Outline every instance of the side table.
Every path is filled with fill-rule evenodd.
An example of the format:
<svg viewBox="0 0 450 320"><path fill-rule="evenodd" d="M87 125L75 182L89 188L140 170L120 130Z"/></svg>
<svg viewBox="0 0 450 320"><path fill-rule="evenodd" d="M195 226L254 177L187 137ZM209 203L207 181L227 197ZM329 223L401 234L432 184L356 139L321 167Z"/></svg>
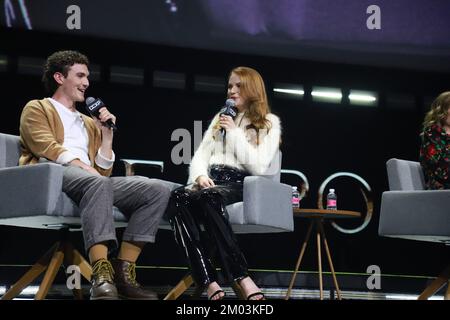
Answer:
<svg viewBox="0 0 450 320"><path fill-rule="evenodd" d="M339 210L312 209L294 208L294 217L305 218L309 219L310 223L306 235L305 239L301 247L294 273L293 273L285 299L288 300L290 296L293 285L308 243L314 226L315 228L317 247L317 253L319 277L320 299L323 300L323 288L322 265L322 260L321 247L322 241L325 248L326 253L337 294L339 300L341 300L341 293L338 284L332 261L330 249L324 232L323 223L325 219L359 218L361 214L355 211Z"/></svg>

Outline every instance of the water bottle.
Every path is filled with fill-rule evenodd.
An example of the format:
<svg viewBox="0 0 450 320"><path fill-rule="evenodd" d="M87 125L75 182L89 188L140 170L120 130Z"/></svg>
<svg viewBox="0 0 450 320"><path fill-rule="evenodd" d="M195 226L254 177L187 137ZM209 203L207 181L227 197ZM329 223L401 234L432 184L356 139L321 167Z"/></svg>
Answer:
<svg viewBox="0 0 450 320"><path fill-rule="evenodd" d="M337 197L335 193L335 189L329 189L329 192L327 196L327 210L337 210Z"/></svg>
<svg viewBox="0 0 450 320"><path fill-rule="evenodd" d="M292 189L292 207L295 208L299 208L300 204L300 195L298 191L296 186L293 186Z"/></svg>

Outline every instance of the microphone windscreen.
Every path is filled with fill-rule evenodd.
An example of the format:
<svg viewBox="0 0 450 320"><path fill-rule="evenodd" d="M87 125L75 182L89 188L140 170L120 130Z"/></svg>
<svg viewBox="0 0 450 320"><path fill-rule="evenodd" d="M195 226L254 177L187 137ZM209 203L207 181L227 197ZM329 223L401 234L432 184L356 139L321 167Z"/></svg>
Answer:
<svg viewBox="0 0 450 320"><path fill-rule="evenodd" d="M236 104L234 100L232 99L227 99L226 102L226 106L229 107L235 107Z"/></svg>
<svg viewBox="0 0 450 320"><path fill-rule="evenodd" d="M88 97L86 100L86 104L90 104L96 100L92 97Z"/></svg>

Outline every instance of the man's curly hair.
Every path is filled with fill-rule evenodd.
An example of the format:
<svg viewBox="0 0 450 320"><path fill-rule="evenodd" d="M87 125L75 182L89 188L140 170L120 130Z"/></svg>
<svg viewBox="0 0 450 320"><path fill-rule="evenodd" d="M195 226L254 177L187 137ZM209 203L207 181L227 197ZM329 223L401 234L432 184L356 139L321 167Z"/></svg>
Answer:
<svg viewBox="0 0 450 320"><path fill-rule="evenodd" d="M44 73L42 79L42 81L48 93L53 94L57 90L58 86L57 82L54 80L53 75L57 72L63 74L66 78L70 67L76 64L83 64L89 67L89 61L87 57L83 54L76 51L67 50L65 51L59 51L52 54L48 57L46 62L44 66Z"/></svg>

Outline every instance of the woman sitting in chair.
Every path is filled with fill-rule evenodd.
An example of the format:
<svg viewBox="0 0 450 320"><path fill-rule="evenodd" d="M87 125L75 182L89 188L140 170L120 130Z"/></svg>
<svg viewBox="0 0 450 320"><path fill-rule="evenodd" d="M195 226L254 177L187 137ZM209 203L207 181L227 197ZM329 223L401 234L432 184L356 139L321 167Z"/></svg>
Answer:
<svg viewBox="0 0 450 320"><path fill-rule="evenodd" d="M226 206L243 200L243 181L246 176L265 174L279 147L281 131L279 118L270 112L263 80L258 72L248 67L238 67L231 71L228 82L227 98L234 101L227 100L227 105L232 107L234 102L236 108L228 116L224 109L216 115L205 133L202 141L191 162L190 167L188 186L173 191L168 212L177 243L182 246L188 259L193 279L198 287L207 289L208 300L224 299L225 294L217 282L216 270L212 263L213 256L219 262L226 280L230 283L234 281L241 287L243 293L248 300L262 300L265 296L248 275L247 263L229 223Z"/></svg>
<svg viewBox="0 0 450 320"><path fill-rule="evenodd" d="M420 151L420 162L423 169L427 189L450 189L449 169L450 157L450 92L443 92L433 102L430 109L425 118L423 125L423 132L421 133L422 143Z"/></svg>

